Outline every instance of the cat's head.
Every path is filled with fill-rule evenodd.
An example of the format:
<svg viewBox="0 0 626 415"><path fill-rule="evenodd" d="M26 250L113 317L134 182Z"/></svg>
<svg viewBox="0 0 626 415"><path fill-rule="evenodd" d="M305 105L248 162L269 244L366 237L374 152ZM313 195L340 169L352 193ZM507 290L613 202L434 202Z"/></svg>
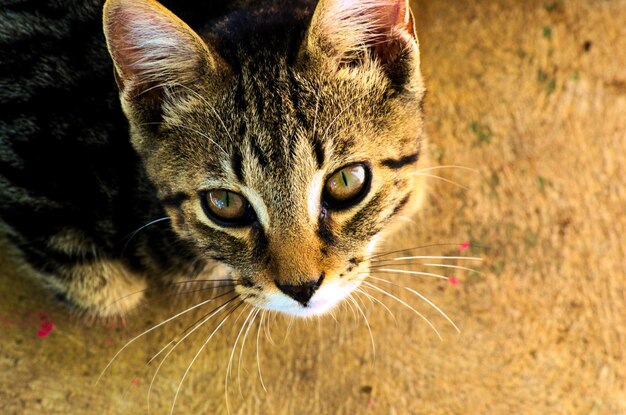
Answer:
<svg viewBox="0 0 626 415"><path fill-rule="evenodd" d="M104 12L104 28L121 92L121 103L131 125L132 141L157 189L177 234L193 243L201 254L229 265L241 297L257 306L302 316L325 312L358 287L367 271L368 261L379 238L401 212L416 206L420 188L415 175L422 145L422 115L423 83L419 71L419 50L408 0L321 0L305 21L295 12L292 24L260 22L256 28L236 19L199 35L154 0L108 0Z"/></svg>

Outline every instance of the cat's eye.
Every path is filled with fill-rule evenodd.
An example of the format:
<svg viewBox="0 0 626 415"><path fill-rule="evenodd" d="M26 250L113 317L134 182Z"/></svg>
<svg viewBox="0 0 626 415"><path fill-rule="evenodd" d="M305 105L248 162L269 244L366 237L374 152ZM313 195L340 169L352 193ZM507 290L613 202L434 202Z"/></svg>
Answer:
<svg viewBox="0 0 626 415"><path fill-rule="evenodd" d="M215 189L201 193L202 205L207 216L221 226L243 226L251 223L254 219L254 212L249 202L241 195L232 191L223 189Z"/></svg>
<svg viewBox="0 0 626 415"><path fill-rule="evenodd" d="M324 202L330 207L339 209L348 207L357 203L366 195L369 189L369 171L366 165L361 163L355 163L341 168L336 171L327 179L324 190L323 195Z"/></svg>

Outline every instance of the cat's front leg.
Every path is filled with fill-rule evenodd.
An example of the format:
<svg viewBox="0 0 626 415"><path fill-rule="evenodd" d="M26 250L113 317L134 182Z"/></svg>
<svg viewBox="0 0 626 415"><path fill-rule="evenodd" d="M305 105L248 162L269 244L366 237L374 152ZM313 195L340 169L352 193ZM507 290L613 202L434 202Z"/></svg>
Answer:
<svg viewBox="0 0 626 415"><path fill-rule="evenodd" d="M124 315L136 307L143 299L147 285L145 277L131 271L121 262L115 259L107 259L97 260L61 266L53 276L47 276L46 280L58 298L79 313L91 316L107 317Z"/></svg>

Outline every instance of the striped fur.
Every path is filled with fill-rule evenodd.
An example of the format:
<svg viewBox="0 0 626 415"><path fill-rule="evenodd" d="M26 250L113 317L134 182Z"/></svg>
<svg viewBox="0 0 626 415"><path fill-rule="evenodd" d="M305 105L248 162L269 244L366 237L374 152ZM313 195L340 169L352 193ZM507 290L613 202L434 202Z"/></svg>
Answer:
<svg viewBox="0 0 626 415"><path fill-rule="evenodd" d="M241 296L255 305L302 316L326 311L357 286L375 241L400 211L414 209L422 188L415 176L423 140L421 109L423 85L419 70L419 56L408 5L403 1L322 1L318 6L304 0L289 7L275 0L215 9L201 22L190 4L176 6L191 19L179 19L153 0L109 0L104 11L105 32L118 80L124 119L115 100L116 90L103 40L93 27L81 41L69 42L77 35L64 26L56 33L70 49L56 48L32 59L51 60L68 55L72 64L55 84L49 75L34 78L47 93L41 96L27 89L31 81L4 64L3 83L15 78L19 88L13 96L2 95L2 106L24 101L20 111L9 112L0 129L0 190L7 202L2 204L0 216L11 230L10 235L29 263L49 278L51 286L67 301L92 314L108 314L103 304L138 286L167 283L179 278L193 278L216 263L226 264ZM322 203L323 182L337 169L354 162L366 163L371 172L370 191L357 205L335 212ZM245 196L255 210L258 221L244 228L224 228L206 216L199 201L203 190L226 188ZM277 286L300 284L321 278L324 282L306 307L283 294ZM86 4L78 18L96 24L97 0ZM45 118L46 102L52 96L71 100ZM86 47L96 48L90 64L76 60ZM17 25L28 33L25 42L35 42L37 28ZM10 46L8 62L18 61L18 46ZM13 12L27 20L35 15L17 9ZM91 74L83 74L84 67L94 68Z"/></svg>

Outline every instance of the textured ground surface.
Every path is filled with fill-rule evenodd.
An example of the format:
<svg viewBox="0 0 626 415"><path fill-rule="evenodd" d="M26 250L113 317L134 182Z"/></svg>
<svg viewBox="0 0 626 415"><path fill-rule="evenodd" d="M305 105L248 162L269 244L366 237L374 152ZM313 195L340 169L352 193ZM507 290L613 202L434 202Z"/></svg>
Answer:
<svg viewBox="0 0 626 415"><path fill-rule="evenodd" d="M232 414L550 414L613 415L626 413L626 212L626 53L626 2L618 0L545 2L484 1L474 5L464 1L421 1L415 4L428 86L428 128L436 161L442 165L460 165L478 168L479 174L457 169L430 171L468 186L468 191L437 180L423 214L408 225L400 247L467 240L486 248L472 248L462 253L485 257L480 273L458 272L458 286L430 278L376 274L417 290L446 310L463 331L459 334L427 304L405 292L401 297L434 322L443 336L442 342L423 320L390 298L383 299L397 318L397 324L383 308L364 300L377 349L374 361L367 327L346 308L337 319L294 323L285 340L287 324L279 318L271 324L274 346L261 334L259 356L267 393L260 384L256 364L256 324L251 331L244 351L240 395L236 366L228 386ZM3 250L0 257L0 414L147 414L147 388L154 365L146 369L146 360L185 326L184 321L153 332L127 349L98 386L93 383L112 355L126 340L184 306L184 302L161 305L155 301L130 318L126 327L102 324L91 325L67 318L61 309L55 308L37 285L26 281ZM224 374L241 320L228 324L200 356L181 390L175 413L225 413ZM168 413L179 379L205 337L198 337L172 354L156 381L152 397L152 413ZM37 337L43 315L56 326L46 338ZM455 254L455 247L438 246L414 253ZM400 293L399 287L386 286L391 292Z"/></svg>

